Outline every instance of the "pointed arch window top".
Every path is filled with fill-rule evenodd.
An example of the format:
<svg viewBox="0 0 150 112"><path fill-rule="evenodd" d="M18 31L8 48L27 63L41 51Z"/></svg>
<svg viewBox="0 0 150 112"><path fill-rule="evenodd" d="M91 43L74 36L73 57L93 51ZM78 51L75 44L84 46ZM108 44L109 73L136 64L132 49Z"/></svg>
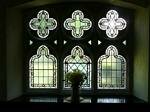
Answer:
<svg viewBox="0 0 150 112"><path fill-rule="evenodd" d="M44 45L42 45L38 48L37 53L37 54L32 56L30 59L29 64L29 87L32 88L57 88L57 60L53 55L49 54L49 49Z"/></svg>
<svg viewBox="0 0 150 112"><path fill-rule="evenodd" d="M118 51L116 47L112 45L110 45L106 50L105 54L107 55L105 56L112 56L110 55L117 56L118 55Z"/></svg>
<svg viewBox="0 0 150 112"><path fill-rule="evenodd" d="M118 51L116 47L112 45L108 46L105 52L105 55L102 55L100 59L99 57L99 61L101 61L101 60L109 58L110 57L119 58L123 63L127 63L126 62L125 58L121 55L118 54ZM111 59L112 61L112 58ZM108 59L108 60L109 60L110 59Z"/></svg>
<svg viewBox="0 0 150 112"><path fill-rule="evenodd" d="M38 12L37 17L38 18L34 18L30 20L29 25L32 30L37 30L37 33L40 38L46 38L49 34L49 30L54 30L57 26L57 21L53 18L49 18L49 14L46 10L42 10Z"/></svg>
<svg viewBox="0 0 150 112"><path fill-rule="evenodd" d="M118 55L118 51L116 47L112 45L110 45L106 50L105 55L102 55L98 60L98 84L97 82L98 86L98 89L126 89L126 61L124 57L120 55Z"/></svg>
<svg viewBox="0 0 150 112"><path fill-rule="evenodd" d="M45 45L41 45L38 49L37 52L37 56L40 56L44 54L47 55L49 55L49 50Z"/></svg>
<svg viewBox="0 0 150 112"><path fill-rule="evenodd" d="M84 53L83 49L79 46L75 46L71 51L71 55L67 56L65 59L66 62L69 62L67 61L72 62L70 61L75 62L79 63L81 62L85 63L83 62L90 63L91 63L91 60L88 56L84 55Z"/></svg>
<svg viewBox="0 0 150 112"><path fill-rule="evenodd" d="M78 10L74 11L72 14L72 18L69 18L64 21L64 25L65 29L70 30L72 30L72 32L71 32L73 37L77 38L81 38L83 36L84 32L84 30L89 30L91 28L92 24L92 23L88 18L84 18L84 15L82 11Z"/></svg>
<svg viewBox="0 0 150 112"><path fill-rule="evenodd" d="M79 46L76 46L72 49L71 54L72 56L76 56L76 55L80 56L80 57L84 55L84 53L83 49Z"/></svg>
<svg viewBox="0 0 150 112"><path fill-rule="evenodd" d="M85 73L87 76L87 78L85 82L83 83L82 88L85 89L90 89L91 87L91 60L88 56L84 55L84 51L83 50L80 46L76 46L72 49L71 54L72 55L68 55L64 60L64 79L66 79L65 75L68 72L70 72L74 70L74 69L78 69ZM64 82L64 88L70 88L71 84L70 86L70 83L66 80Z"/></svg>
<svg viewBox="0 0 150 112"><path fill-rule="evenodd" d="M98 23L99 28L102 30L106 30L106 34L109 38L113 38L117 37L119 29L120 30L121 30L125 29L127 24L125 20L122 18L118 18L119 16L118 12L114 10L109 10L106 15L106 18L101 18Z"/></svg>

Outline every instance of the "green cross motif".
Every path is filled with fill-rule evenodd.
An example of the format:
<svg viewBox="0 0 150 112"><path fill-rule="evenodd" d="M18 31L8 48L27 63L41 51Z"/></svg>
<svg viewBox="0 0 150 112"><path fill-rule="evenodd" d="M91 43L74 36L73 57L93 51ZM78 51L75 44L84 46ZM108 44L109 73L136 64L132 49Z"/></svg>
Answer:
<svg viewBox="0 0 150 112"><path fill-rule="evenodd" d="M37 33L40 38L46 38L49 34L49 30L54 30L57 26L57 21L55 19L51 18L49 18L49 13L47 11L43 10L42 10L38 12L37 18L34 18L30 20L29 25L32 30L37 30Z"/></svg>
<svg viewBox="0 0 150 112"><path fill-rule="evenodd" d="M89 30L91 28L92 24L92 23L88 18L84 18L84 15L82 11L78 10L74 11L72 14L72 18L69 18L65 20L64 25L65 29L70 30L72 30L72 36L76 38L81 38L83 35L84 34L84 30Z"/></svg>

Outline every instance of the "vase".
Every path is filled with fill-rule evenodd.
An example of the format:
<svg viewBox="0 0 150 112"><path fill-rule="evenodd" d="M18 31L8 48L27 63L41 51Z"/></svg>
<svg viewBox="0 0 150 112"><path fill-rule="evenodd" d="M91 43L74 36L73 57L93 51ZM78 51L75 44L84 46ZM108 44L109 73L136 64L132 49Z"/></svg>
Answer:
<svg viewBox="0 0 150 112"><path fill-rule="evenodd" d="M71 99L71 103L79 103L80 102L79 91L79 84L75 84L73 85L72 86L72 92Z"/></svg>

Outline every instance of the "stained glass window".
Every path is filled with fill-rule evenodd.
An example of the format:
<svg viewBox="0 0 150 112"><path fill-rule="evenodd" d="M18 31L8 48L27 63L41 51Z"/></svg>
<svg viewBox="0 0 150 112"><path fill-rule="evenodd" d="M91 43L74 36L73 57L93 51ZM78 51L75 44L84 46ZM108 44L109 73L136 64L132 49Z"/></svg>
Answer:
<svg viewBox="0 0 150 112"><path fill-rule="evenodd" d="M134 34L130 35L133 31L133 26L134 24L132 20L134 17L131 10L126 10L125 8L117 7L113 7L114 9L110 6L106 4L101 4L93 3L87 4L83 3L63 4L65 3L57 5L51 4L45 6L32 8L27 10L24 10L23 13L24 32L23 33L25 41L24 44L24 53L26 54L24 57L24 74L28 77L24 79L26 84L24 89L28 92L38 93L45 92L45 94L56 94L53 92L59 91L61 96L64 94L69 95L71 91L71 85L65 76L66 73L71 72L75 69L78 69L86 74L87 78L81 87L81 96L88 92L89 96L96 92L96 94L107 93L113 93L117 90L119 94L126 93L130 92L130 87L132 83L132 75L130 76L132 69L132 59L130 59L132 55L132 38ZM58 101L63 102L62 97ZM95 98L91 100L96 102ZM101 9L101 11L97 10Z"/></svg>
<svg viewBox="0 0 150 112"><path fill-rule="evenodd" d="M49 34L49 30L54 30L57 26L57 21L53 18L49 18L49 14L46 10L42 10L38 12L37 17L38 18L34 18L30 20L29 25L32 30L37 30L37 33L40 38L46 38Z"/></svg>
<svg viewBox="0 0 150 112"><path fill-rule="evenodd" d="M64 80L65 78L65 74L68 72L70 72L74 70L74 69L78 69L85 73L87 75L87 79L84 82L81 88L84 89L90 89L91 87L91 60L88 56L84 55L84 53L83 49L79 46L76 46L72 49L71 54L72 55L67 56L64 60ZM64 88L70 88L70 84L66 79L64 82Z"/></svg>
<svg viewBox="0 0 150 112"><path fill-rule="evenodd" d="M112 45L110 45L106 50L106 54L101 56L98 60L98 89L125 89L126 87L126 61L124 57L120 55L118 55L118 51L116 47Z"/></svg>
<svg viewBox="0 0 150 112"><path fill-rule="evenodd" d="M38 48L37 53L37 54L32 56L30 59L29 64L29 87L32 88L57 88L57 60L54 56L49 54L49 49L44 45L42 45Z"/></svg>
<svg viewBox="0 0 150 112"><path fill-rule="evenodd" d="M118 30L122 30L126 28L126 24L127 24L125 20L122 18L118 18L119 16L117 11L113 10L109 10L106 15L106 18L101 18L98 23L99 28L102 30L106 30L106 33L109 38L115 38L118 34Z"/></svg>
<svg viewBox="0 0 150 112"><path fill-rule="evenodd" d="M70 30L72 30L72 36L76 38L79 38L83 36L84 32L84 30L89 30L91 28L92 24L92 23L88 18L84 18L84 15L82 11L78 10L74 11L72 14L72 18L69 18L65 20L64 25L65 29Z"/></svg>

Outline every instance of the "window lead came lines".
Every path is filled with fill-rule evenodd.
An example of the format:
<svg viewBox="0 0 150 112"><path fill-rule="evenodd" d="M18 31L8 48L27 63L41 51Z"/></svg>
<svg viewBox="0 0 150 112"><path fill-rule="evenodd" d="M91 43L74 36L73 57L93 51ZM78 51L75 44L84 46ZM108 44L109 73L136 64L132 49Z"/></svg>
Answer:
<svg viewBox="0 0 150 112"><path fill-rule="evenodd" d="M57 88L56 81L57 83L57 78L53 78L56 77L57 77L57 61L55 57L53 55L49 54L49 49L44 45L42 45L38 48L37 53L37 54L32 56L30 59L29 64L36 67L37 68L29 68L30 74L30 80L32 80L33 80L33 82L31 81L30 84L30 88ZM33 77L31 77L31 74L33 70ZM35 62L37 63L34 63Z"/></svg>
<svg viewBox="0 0 150 112"><path fill-rule="evenodd" d="M99 77L98 81L99 81L98 89L125 89L126 87L126 78L124 78L122 77L127 74L123 74L126 72L126 66L124 66L126 63L126 61L124 57L120 55L118 55L118 51L116 47L112 45L110 45L106 50L106 51L105 55L102 55L98 60L98 67L101 67L97 69L102 71L98 71L98 79Z"/></svg>

